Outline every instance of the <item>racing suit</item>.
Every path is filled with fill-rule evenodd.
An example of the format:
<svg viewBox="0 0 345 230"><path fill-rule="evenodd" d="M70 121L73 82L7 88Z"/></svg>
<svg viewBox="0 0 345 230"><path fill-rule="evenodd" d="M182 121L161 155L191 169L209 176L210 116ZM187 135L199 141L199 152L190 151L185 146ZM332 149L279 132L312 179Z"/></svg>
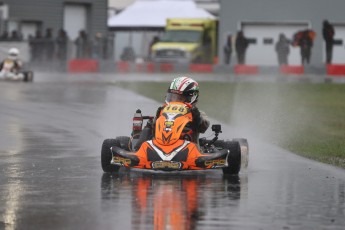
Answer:
<svg viewBox="0 0 345 230"><path fill-rule="evenodd" d="M18 60L14 60L7 58L2 62L0 64L0 78L16 79L20 79L24 77L24 75L23 74L19 72L22 66L22 63Z"/></svg>
<svg viewBox="0 0 345 230"><path fill-rule="evenodd" d="M191 106L191 111L193 119L192 123L187 124L185 128L185 129L192 130L192 133L189 140L195 143L199 146L199 134L201 133L205 133L208 128L210 123L207 116L204 112L199 110L196 106ZM156 120L160 117L161 113L161 112L165 107L168 104L164 104L164 105L158 108L156 114L155 118L154 118L152 123L148 123L148 124L142 131L139 138L136 143L133 149L138 150L143 142L148 140L154 137L155 128L156 124Z"/></svg>
<svg viewBox="0 0 345 230"><path fill-rule="evenodd" d="M210 122L205 112L199 110L196 106L192 106L191 111L193 119L192 123L186 125L187 130L188 129L192 129L192 132L191 141L198 144L199 142L199 134L201 133L205 133L208 128L210 124ZM155 129L154 130L155 125L155 121L160 115L162 110L163 110L166 105L163 105L157 109L156 115L153 124L153 132Z"/></svg>

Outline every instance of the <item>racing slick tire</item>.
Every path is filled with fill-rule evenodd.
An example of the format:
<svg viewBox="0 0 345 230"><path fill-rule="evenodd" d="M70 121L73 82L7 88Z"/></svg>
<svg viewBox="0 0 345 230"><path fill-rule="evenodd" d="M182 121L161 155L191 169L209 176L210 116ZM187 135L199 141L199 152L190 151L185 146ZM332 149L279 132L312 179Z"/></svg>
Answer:
<svg viewBox="0 0 345 230"><path fill-rule="evenodd" d="M34 76L32 71L26 71L28 72L23 72L24 76L24 77L23 81L26 82L32 82L33 80L33 78Z"/></svg>
<svg viewBox="0 0 345 230"><path fill-rule="evenodd" d="M231 175L238 174L241 168L241 150L240 143L237 141L225 141L221 144L224 149L228 149L230 153L228 154L227 163L228 163L228 167L224 168L222 168L223 172L223 174L227 175Z"/></svg>
<svg viewBox="0 0 345 230"><path fill-rule="evenodd" d="M234 138L233 141L238 141L240 143L241 151L241 169L247 168L248 167L249 159L249 147L247 139L243 138Z"/></svg>
<svg viewBox="0 0 345 230"><path fill-rule="evenodd" d="M102 145L101 154L101 163L103 171L107 173L118 172L120 168L120 166L115 165L111 164L112 156L112 154L110 148L114 146L116 146L120 147L120 144L118 140L116 139L105 139Z"/></svg>

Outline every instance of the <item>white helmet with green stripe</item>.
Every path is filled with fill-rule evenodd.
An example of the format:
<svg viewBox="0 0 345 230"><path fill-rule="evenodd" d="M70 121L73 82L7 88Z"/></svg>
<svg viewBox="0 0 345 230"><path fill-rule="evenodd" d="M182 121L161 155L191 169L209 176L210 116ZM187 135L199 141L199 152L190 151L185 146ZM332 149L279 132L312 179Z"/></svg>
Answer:
<svg viewBox="0 0 345 230"><path fill-rule="evenodd" d="M171 83L166 97L166 101L167 103L175 101L179 102L183 102L187 103L194 104L197 102L199 94L199 88L198 83L194 80L190 78L186 77L179 77L174 79Z"/></svg>

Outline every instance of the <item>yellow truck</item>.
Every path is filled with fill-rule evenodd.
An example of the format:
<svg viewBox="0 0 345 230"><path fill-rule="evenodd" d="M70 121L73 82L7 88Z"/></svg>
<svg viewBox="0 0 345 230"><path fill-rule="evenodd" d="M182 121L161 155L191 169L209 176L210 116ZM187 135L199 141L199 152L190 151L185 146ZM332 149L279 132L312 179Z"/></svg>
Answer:
<svg viewBox="0 0 345 230"><path fill-rule="evenodd" d="M217 21L213 19L195 19L173 18L167 20L167 24L165 30L165 32L158 42L151 47L151 59L155 62L182 63L206 63L213 64L216 56L217 56Z"/></svg>

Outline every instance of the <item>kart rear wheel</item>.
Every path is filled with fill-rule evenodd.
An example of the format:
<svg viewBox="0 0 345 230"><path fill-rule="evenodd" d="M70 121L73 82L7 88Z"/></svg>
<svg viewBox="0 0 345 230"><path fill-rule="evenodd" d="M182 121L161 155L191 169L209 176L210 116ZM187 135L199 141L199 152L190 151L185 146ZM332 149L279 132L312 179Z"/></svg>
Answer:
<svg viewBox="0 0 345 230"><path fill-rule="evenodd" d="M228 167L224 168L222 168L223 172L223 174L227 175L238 174L241 168L241 150L240 143L237 141L224 141L224 143L222 143L222 147L229 150L230 152L227 159L228 163Z"/></svg>
<svg viewBox="0 0 345 230"><path fill-rule="evenodd" d="M106 172L110 173L113 172L118 172L120 168L120 166L112 165L111 162L112 158L112 154L110 148L114 146L120 147L120 144L118 140L114 139L105 139L102 145L101 154L101 163L103 171Z"/></svg>
<svg viewBox="0 0 345 230"><path fill-rule="evenodd" d="M234 141L238 141L240 143L241 151L241 169L247 168L248 167L249 159L249 145L247 139L243 138L236 138L232 140Z"/></svg>

